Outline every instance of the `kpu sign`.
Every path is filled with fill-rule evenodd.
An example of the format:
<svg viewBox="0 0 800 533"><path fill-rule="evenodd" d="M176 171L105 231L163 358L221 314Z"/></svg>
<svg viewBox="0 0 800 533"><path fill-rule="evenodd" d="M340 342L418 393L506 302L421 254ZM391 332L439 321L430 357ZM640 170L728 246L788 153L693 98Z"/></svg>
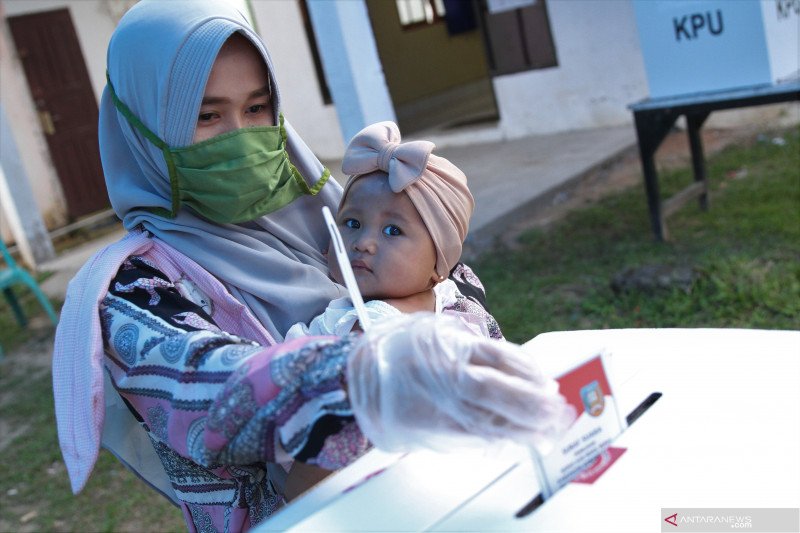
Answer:
<svg viewBox="0 0 800 533"><path fill-rule="evenodd" d="M800 0L634 0L635 13L651 97L654 98L775 83L798 76L800 27Z"/></svg>

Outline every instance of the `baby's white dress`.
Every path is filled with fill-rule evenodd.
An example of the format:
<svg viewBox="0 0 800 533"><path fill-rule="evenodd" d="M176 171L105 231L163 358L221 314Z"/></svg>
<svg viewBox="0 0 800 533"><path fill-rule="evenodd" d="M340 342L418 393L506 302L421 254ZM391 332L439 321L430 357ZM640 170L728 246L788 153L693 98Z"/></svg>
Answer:
<svg viewBox="0 0 800 533"><path fill-rule="evenodd" d="M357 314L349 297L344 297L331 301L323 313L314 318L309 324L297 323L292 326L284 337L286 341L305 336L328 335L344 336L351 332L354 325L358 319ZM448 279L434 286L435 302L435 312L439 315L446 307L452 307L456 302L458 291L455 283ZM403 314L400 310L381 300L372 300L365 303L369 319L373 322L388 317Z"/></svg>

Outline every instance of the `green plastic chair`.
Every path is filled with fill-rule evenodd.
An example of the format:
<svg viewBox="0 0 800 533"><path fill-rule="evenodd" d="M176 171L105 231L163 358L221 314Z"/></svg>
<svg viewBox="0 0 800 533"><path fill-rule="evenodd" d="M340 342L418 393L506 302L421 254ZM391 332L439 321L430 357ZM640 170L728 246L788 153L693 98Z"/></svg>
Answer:
<svg viewBox="0 0 800 533"><path fill-rule="evenodd" d="M58 322L58 318L50 302L31 275L25 270L19 266L8 251L1 237L0 239L0 250L5 262L5 268L0 270L0 289L8 302L12 310L19 325L24 328L27 326L27 319L20 304L12 290L13 286L19 284L27 286L35 295L41 305L55 326ZM0 345L0 359L4 356Z"/></svg>

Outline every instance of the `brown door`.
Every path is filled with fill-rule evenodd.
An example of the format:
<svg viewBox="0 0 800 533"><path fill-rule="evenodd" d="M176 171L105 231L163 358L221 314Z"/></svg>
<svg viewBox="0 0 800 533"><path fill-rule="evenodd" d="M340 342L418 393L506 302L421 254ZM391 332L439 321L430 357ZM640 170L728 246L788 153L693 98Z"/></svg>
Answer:
<svg viewBox="0 0 800 533"><path fill-rule="evenodd" d="M11 31L44 132L52 159L66 198L68 215L72 220L108 207L109 203L100 162L97 131L98 109L84 60L68 8L7 18Z"/></svg>

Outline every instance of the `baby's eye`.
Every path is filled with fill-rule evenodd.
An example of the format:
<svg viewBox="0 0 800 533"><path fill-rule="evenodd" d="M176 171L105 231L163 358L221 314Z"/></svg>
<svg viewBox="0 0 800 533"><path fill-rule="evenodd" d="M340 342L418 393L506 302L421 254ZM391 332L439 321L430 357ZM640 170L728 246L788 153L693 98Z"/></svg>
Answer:
<svg viewBox="0 0 800 533"><path fill-rule="evenodd" d="M353 229L358 229L362 226L358 220L352 218L348 218L343 221L343 225L348 228Z"/></svg>
<svg viewBox="0 0 800 533"><path fill-rule="evenodd" d="M398 236L402 234L402 231L398 226L394 225L389 225L383 228L383 233L390 236Z"/></svg>

